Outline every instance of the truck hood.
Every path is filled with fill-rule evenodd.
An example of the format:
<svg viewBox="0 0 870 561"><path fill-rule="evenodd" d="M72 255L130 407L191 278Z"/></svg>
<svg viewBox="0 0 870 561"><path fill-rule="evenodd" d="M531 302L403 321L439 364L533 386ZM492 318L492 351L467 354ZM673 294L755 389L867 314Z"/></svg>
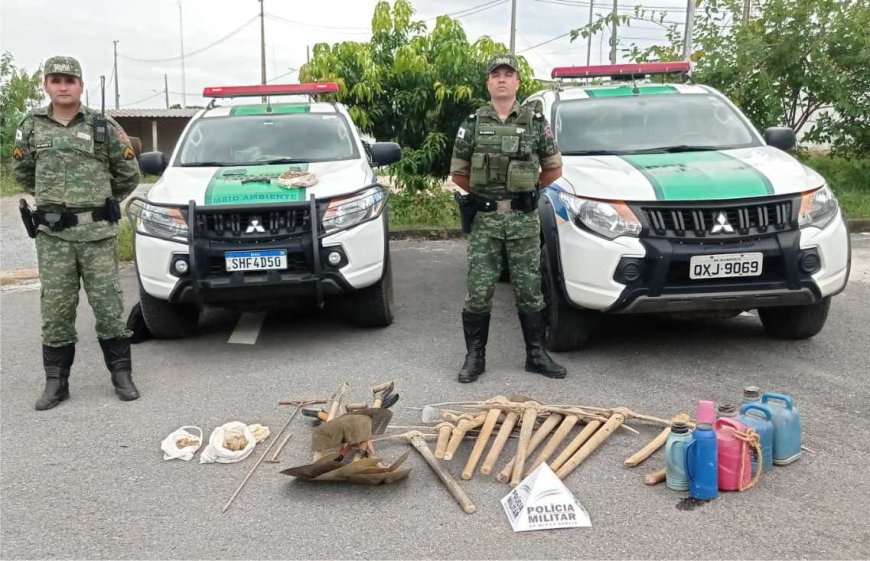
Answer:
<svg viewBox="0 0 870 561"><path fill-rule="evenodd" d="M313 193L318 200L352 193L374 182L374 175L365 160L347 160L334 162L223 167L169 167L147 195L150 202L185 205L192 199L197 205L248 204L260 204L307 200ZM278 183L278 178L284 171L306 171L315 175L316 182L313 186L305 188L286 188Z"/></svg>
<svg viewBox="0 0 870 561"><path fill-rule="evenodd" d="M731 150L628 155L620 156L563 156L563 176L554 183L571 194L592 198L629 201L706 200L723 200L796 193L817 188L825 182L820 175L781 150L767 146Z"/></svg>

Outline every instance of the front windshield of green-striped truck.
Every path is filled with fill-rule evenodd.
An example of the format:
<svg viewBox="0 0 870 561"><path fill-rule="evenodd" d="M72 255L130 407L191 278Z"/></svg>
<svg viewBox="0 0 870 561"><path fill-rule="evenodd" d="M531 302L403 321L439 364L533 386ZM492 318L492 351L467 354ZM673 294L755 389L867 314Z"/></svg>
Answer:
<svg viewBox="0 0 870 561"><path fill-rule="evenodd" d="M563 155L596 155L676 151L717 150L758 146L762 144L736 111L720 97L710 94L690 94L664 93L657 95L605 95L559 102L556 107L553 128Z"/></svg>
<svg viewBox="0 0 870 561"><path fill-rule="evenodd" d="M184 139L178 164L184 167L258 165L288 163L304 163L359 159L359 152L350 127L340 114L300 113L284 114L246 114L201 118L193 124Z"/></svg>

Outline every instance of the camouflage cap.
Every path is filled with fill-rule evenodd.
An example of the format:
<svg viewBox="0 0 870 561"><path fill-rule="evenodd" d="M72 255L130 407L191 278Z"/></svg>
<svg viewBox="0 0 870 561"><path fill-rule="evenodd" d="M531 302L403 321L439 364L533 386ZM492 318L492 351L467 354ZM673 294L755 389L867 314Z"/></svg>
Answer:
<svg viewBox="0 0 870 561"><path fill-rule="evenodd" d="M48 59L44 64L43 75L60 74L72 75L81 79L82 77L82 71L80 63L75 58L64 56L56 56Z"/></svg>
<svg viewBox="0 0 870 561"><path fill-rule="evenodd" d="M500 66L507 66L517 72L519 71L519 64L517 58L512 54L501 54L492 57L489 61L487 67L487 72L490 73Z"/></svg>

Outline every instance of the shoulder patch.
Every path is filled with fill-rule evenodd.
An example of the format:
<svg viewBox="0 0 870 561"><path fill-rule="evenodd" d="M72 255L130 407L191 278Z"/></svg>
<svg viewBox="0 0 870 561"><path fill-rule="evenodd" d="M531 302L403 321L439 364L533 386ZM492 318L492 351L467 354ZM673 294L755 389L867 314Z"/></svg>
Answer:
<svg viewBox="0 0 870 561"><path fill-rule="evenodd" d="M12 152L12 156L15 160L19 160L19 161L24 159L24 156L23 152L20 147L16 146L13 150Z"/></svg>
<svg viewBox="0 0 870 561"><path fill-rule="evenodd" d="M130 146L126 146L124 149L123 154L123 159L126 160L132 160L136 157L135 156L134 152Z"/></svg>

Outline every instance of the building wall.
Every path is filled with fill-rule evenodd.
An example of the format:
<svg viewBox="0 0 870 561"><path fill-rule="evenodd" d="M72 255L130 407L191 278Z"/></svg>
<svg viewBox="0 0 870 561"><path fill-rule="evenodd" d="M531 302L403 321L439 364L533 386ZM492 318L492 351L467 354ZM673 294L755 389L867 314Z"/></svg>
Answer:
<svg viewBox="0 0 870 561"><path fill-rule="evenodd" d="M155 118L133 117L118 117L114 119L125 129L129 137L138 137L142 146L142 152L157 151L164 152L169 157L189 120L189 118ZM157 120L157 147L153 146L152 135L152 123Z"/></svg>

